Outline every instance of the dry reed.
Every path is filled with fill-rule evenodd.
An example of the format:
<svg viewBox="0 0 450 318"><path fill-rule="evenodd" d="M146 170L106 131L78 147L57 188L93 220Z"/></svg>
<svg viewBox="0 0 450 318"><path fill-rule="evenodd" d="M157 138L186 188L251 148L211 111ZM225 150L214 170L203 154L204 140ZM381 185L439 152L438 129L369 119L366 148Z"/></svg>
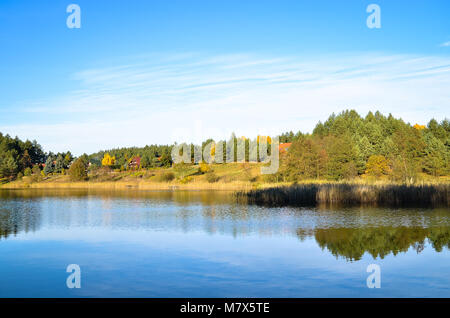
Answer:
<svg viewBox="0 0 450 318"><path fill-rule="evenodd" d="M450 184L410 185L399 185L395 184L379 185L350 184L342 183L337 183L335 184L304 184L237 192L237 196L239 200L244 200L249 203L265 205L281 206L285 205L306 206L312 206L318 204L330 204L334 203L345 204L371 204L395 206L449 206L450 198Z"/></svg>

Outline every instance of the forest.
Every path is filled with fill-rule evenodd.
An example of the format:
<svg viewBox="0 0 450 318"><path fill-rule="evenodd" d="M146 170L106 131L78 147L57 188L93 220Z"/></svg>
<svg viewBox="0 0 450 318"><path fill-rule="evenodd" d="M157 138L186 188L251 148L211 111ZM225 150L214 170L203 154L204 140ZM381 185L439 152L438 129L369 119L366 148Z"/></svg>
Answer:
<svg viewBox="0 0 450 318"><path fill-rule="evenodd" d="M404 182L412 182L421 178L446 176L450 174L449 166L450 154L450 123L448 119L439 122L434 119L430 120L426 126L417 124L412 125L390 115L386 117L379 112L374 114L370 112L363 118L354 110L343 112L337 115L332 114L324 123L319 122L311 134L293 133L286 133L280 136L280 142L293 142L287 154L285 160L281 160L281 167L276 177L285 181L297 181L303 179L322 179L333 180L352 179L359 176L387 179Z"/></svg>
<svg viewBox="0 0 450 318"><path fill-rule="evenodd" d="M353 110L347 110L337 114L333 114L324 122L319 122L311 133L287 132L278 136L280 143L292 143L286 152L280 154L280 168L276 174L266 176L263 181L274 182L298 182L304 180L327 180L332 181L360 179L386 180L404 183L413 183L419 180L444 179L450 175L449 163L450 157L450 123L448 119L439 121L432 119L425 125L407 123L391 115L385 116L378 112L370 112L364 117ZM76 162L81 175L86 170L85 180L90 171L104 167L117 171L140 170L155 168L169 168L173 165L171 155L173 145L148 145L144 147L133 147L104 150L89 155L85 154L76 159L69 151L61 153L45 152L36 141L23 141L0 133L0 180L7 182L27 176L34 176L38 179L50 175L69 173L71 166ZM242 142L245 147L245 158L234 157L234 162L248 162L250 153L255 150L250 147L259 147L260 136L255 139L256 143L245 137L238 137L233 133L230 139L223 143L223 156L230 152L231 144L237 145ZM190 144L191 150L198 149L203 150L209 144L217 144L211 138L198 145ZM202 163L204 158L191 151L192 165ZM129 165L136 156L140 159L137 166Z"/></svg>

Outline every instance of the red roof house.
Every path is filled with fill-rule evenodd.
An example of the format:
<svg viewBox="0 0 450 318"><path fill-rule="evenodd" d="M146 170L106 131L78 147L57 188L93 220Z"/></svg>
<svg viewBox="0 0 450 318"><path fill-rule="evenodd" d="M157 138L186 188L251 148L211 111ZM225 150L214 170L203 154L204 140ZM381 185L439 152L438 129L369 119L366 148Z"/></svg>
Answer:
<svg viewBox="0 0 450 318"><path fill-rule="evenodd" d="M292 144L293 143L280 143L279 146L279 152L280 154L285 153L287 152L289 148Z"/></svg>
<svg viewBox="0 0 450 318"><path fill-rule="evenodd" d="M139 168L141 163L141 158L138 156L132 158L129 164L129 167L135 169L135 168Z"/></svg>

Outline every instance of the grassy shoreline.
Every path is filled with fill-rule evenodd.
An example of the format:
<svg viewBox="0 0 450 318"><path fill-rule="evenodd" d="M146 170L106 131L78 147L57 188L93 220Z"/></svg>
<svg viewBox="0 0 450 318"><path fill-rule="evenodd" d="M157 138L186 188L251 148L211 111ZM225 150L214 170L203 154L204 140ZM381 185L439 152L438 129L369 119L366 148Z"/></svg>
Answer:
<svg viewBox="0 0 450 318"><path fill-rule="evenodd" d="M86 181L88 182L43 182L33 183L13 182L0 185L0 189L106 189L111 190L118 189L122 190L126 189L147 190L236 190L250 190L255 188L255 184L248 182L216 183L190 183L186 184L175 182L160 182L162 183L140 181L142 182L92 182Z"/></svg>
<svg viewBox="0 0 450 318"><path fill-rule="evenodd" d="M308 180L298 183L278 182L280 183L238 181L209 183L201 180L188 183L184 183L176 180L168 182L160 182L138 179L111 181L83 181L75 182L63 177L58 177L36 182L29 182L21 180L0 184L0 189L87 189L124 190L128 189L139 190L222 190L235 191L242 200L245 196L250 203L256 203L277 205L290 204L335 203L374 203L383 201L390 202L396 201L401 202L409 201L414 202L421 200L425 203L432 201L450 203L450 182L425 182L409 185L398 183L391 183L383 181L373 182L362 180L332 182L324 180Z"/></svg>
<svg viewBox="0 0 450 318"><path fill-rule="evenodd" d="M53 174L36 178L36 176L26 176L11 182L0 184L0 189L55 189L130 190L136 191L145 190L180 190L184 191L219 190L233 191L237 193L238 199L245 200L251 203L274 205L312 205L324 203L375 203L404 204L410 201L414 204L433 204L437 202L448 205L450 189L450 178L439 178L424 180L419 183L409 186L384 180L366 179L360 178L349 181L306 180L293 184L289 182L272 182L266 179L260 173L260 165L231 163L226 165L211 165L206 173L201 171L198 166L192 166L188 165L166 168L118 172L107 169L95 170L89 174L89 180L76 182L71 180L69 176L64 174ZM217 177L211 181L208 177L212 172ZM171 175L171 180L165 179L166 175Z"/></svg>
<svg viewBox="0 0 450 318"><path fill-rule="evenodd" d="M134 171L127 171L119 172L108 169L100 169L89 173L88 181L72 181L68 175L54 174L36 179L31 176L26 176L11 182L0 184L0 189L17 189L24 188L47 189L69 188L76 189L107 189L111 190L116 189L161 190L232 190L237 191L244 190L248 190L270 186L274 187L278 185L287 185L287 183L279 184L264 182L261 177L260 172L260 164L249 164L231 163L226 165L213 165L206 167L210 170L206 172L201 172L198 165L181 165L176 167L168 168L145 169ZM216 177L212 181L207 178L213 172ZM167 176L171 176L170 180L167 180Z"/></svg>

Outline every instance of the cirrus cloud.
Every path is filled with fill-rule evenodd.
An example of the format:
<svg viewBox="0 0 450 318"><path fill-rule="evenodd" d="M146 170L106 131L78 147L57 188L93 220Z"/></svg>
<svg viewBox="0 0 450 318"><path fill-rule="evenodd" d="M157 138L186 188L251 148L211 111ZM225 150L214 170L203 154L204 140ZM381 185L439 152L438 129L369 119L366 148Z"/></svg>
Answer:
<svg viewBox="0 0 450 318"><path fill-rule="evenodd" d="M214 56L190 53L173 55L150 55L131 61L123 60L107 67L86 69L71 75L77 86L59 96L50 96L44 100L19 101L21 106L11 110L18 120L11 124L0 119L0 131L24 138L37 139L46 150L61 151L69 149L78 154L122 146L142 146L146 144L191 141L198 142L207 138L227 138L232 132L252 137L258 134L277 134L289 130L311 131L318 120L325 120L330 113L352 108L363 114L372 109L403 118L407 121L424 123L433 117L443 119L447 114L450 101L450 57L377 54L353 54L309 57L277 56L263 56L252 54L241 54ZM20 121L22 117L31 119Z"/></svg>

